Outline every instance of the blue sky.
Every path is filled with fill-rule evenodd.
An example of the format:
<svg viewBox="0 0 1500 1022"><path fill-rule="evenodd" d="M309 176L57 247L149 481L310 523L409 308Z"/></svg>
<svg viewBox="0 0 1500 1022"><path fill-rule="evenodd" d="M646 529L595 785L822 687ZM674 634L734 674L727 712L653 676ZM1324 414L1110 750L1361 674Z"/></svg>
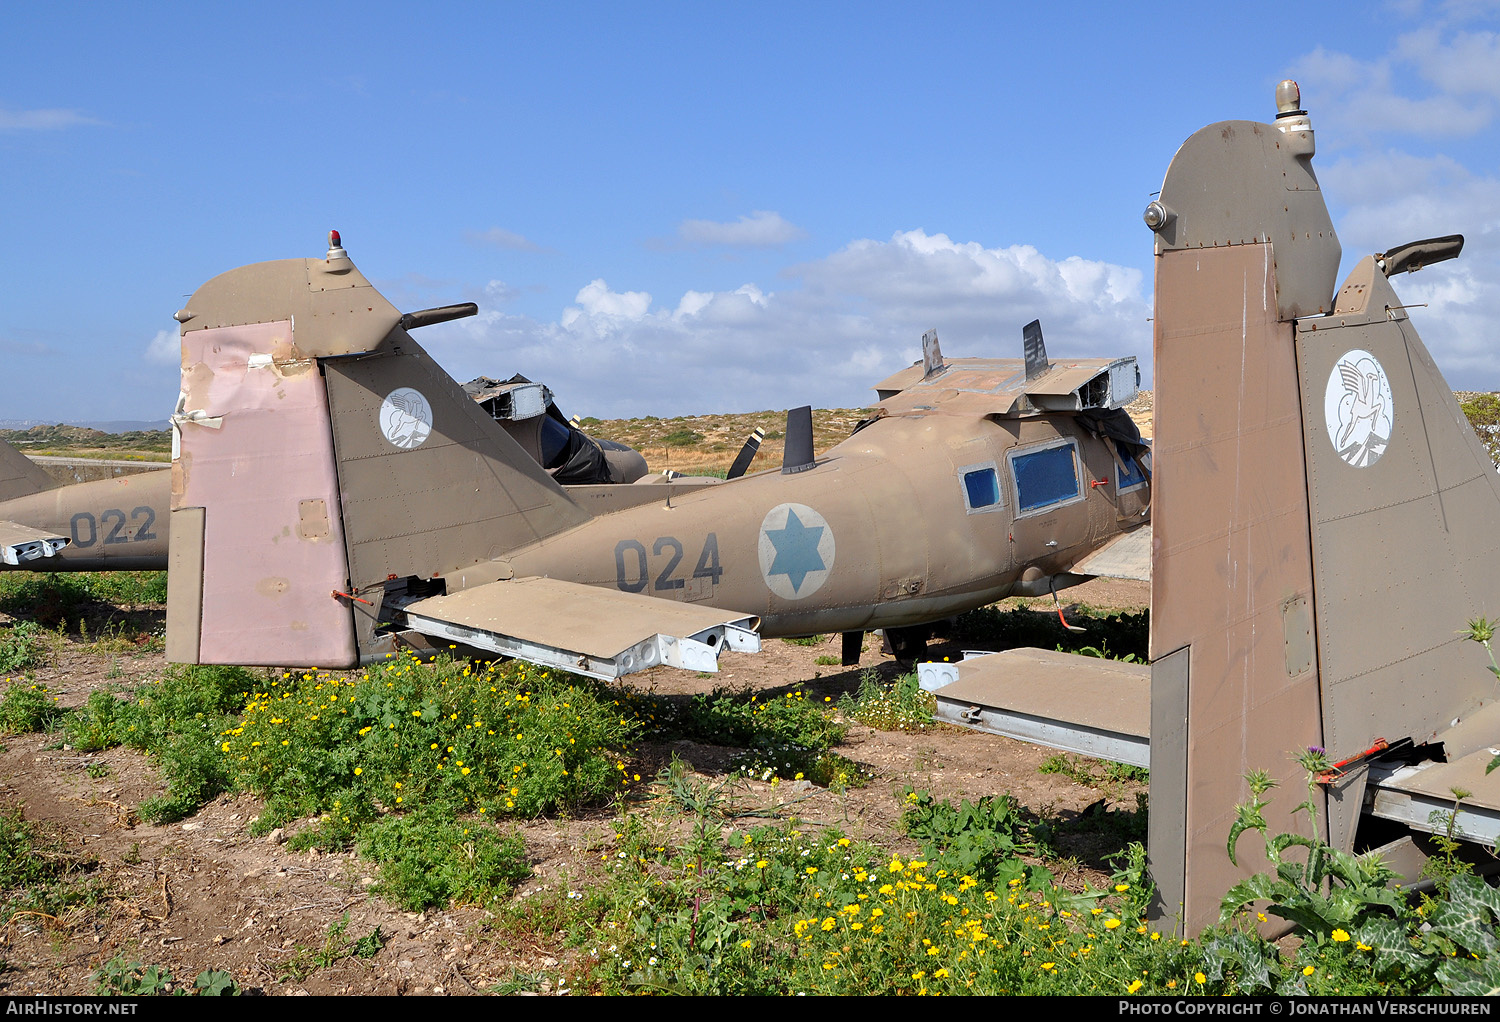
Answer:
<svg viewBox="0 0 1500 1022"><path fill-rule="evenodd" d="M165 418L177 396L175 311L204 280L244 262L323 254L327 229L338 228L355 263L403 310L474 299L481 316L425 330L420 339L458 379L523 372L552 386L566 412L600 417L867 404L870 384L918 356L921 330L936 326L948 356L1017 354L1022 323L1040 316L1053 354L1150 356L1151 235L1139 219L1178 145L1197 128L1220 119L1271 120L1275 82L1296 77L1319 137L1316 166L1333 210L1346 261L1413 239L1458 232L1469 238L1463 258L1397 281L1416 323L1454 387L1500 389L1492 325L1500 314L1500 4L1411 2L1333 5L1087 4L1068 6L924 3L361 4L8 5L0 14L0 350L12 379L0 416L55 419Z"/></svg>

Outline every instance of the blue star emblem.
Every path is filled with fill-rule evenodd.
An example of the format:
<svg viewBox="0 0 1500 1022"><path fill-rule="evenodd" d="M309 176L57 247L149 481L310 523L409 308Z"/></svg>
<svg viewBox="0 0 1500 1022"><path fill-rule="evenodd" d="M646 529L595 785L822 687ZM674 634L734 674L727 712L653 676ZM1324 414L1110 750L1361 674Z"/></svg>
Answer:
<svg viewBox="0 0 1500 1022"><path fill-rule="evenodd" d="M776 553L767 575L782 574L787 575L794 593L798 592L808 573L826 570L826 566L818 548L825 526L804 526L793 509L788 508L785 528L765 530L764 534L774 546Z"/></svg>

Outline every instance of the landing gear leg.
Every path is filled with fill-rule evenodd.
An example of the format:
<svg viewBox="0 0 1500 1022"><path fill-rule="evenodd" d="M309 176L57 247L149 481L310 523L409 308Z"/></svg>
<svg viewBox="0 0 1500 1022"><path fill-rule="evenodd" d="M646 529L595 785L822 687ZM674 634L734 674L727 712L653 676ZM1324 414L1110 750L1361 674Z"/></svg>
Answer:
<svg viewBox="0 0 1500 1022"><path fill-rule="evenodd" d="M847 631L842 633L841 666L854 666L858 665L863 645L865 632L861 631Z"/></svg>
<svg viewBox="0 0 1500 1022"><path fill-rule="evenodd" d="M924 653L931 630L925 626L913 626L915 627L889 628L884 630L885 643L884 647L885 651L903 663L912 663Z"/></svg>

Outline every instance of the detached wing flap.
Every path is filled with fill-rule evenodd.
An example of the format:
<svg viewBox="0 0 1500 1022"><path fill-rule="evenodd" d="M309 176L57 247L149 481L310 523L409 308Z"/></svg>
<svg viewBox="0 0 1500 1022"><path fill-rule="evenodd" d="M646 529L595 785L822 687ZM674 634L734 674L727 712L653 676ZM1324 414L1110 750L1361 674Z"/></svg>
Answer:
<svg viewBox="0 0 1500 1022"><path fill-rule="evenodd" d="M1131 531L1119 535L1083 558L1070 569L1073 573L1084 575L1150 581L1151 577L1153 533L1149 522Z"/></svg>
<svg viewBox="0 0 1500 1022"><path fill-rule="evenodd" d="M1150 666L1033 648L1018 648L999 653L968 653L963 661L918 664L919 682L937 697L936 717L951 723L1099 758L1145 767L1149 766Z"/></svg>
<svg viewBox="0 0 1500 1022"><path fill-rule="evenodd" d="M10 521L0 521L0 561L13 566L20 566L34 560L54 557L70 542L70 538L57 536L53 533L33 528Z"/></svg>
<svg viewBox="0 0 1500 1022"><path fill-rule="evenodd" d="M717 672L717 654L725 648L746 652L759 652L758 617L547 578L529 577L490 583L452 594L420 600L404 607L408 627L429 637L459 642L542 665L603 679L612 679L663 664L700 672Z"/></svg>

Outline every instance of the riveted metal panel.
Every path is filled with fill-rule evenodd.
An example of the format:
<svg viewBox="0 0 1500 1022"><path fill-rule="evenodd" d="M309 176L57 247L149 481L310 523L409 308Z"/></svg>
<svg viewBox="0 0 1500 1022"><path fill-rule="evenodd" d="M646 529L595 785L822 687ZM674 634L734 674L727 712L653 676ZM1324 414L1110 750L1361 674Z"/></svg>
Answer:
<svg viewBox="0 0 1500 1022"><path fill-rule="evenodd" d="M374 357L331 361L325 365L337 447L352 579L357 586L379 584L389 575L429 577L485 561L586 521L587 517L493 419L442 371L410 337L400 336L400 343ZM397 402L405 401L415 414L394 411Z"/></svg>
<svg viewBox="0 0 1500 1022"><path fill-rule="evenodd" d="M301 525L304 501L319 501L336 508L338 495L327 401L321 375L312 359L278 357L295 350L290 321L190 331L183 336L183 388L180 449L174 461L173 508L204 507L202 612L198 662L249 665L300 664L335 667L352 666L356 660L352 617L345 603L333 595L347 587L342 528L334 515L322 535L304 535Z"/></svg>
<svg viewBox="0 0 1500 1022"><path fill-rule="evenodd" d="M1384 275L1368 257L1350 274L1334 316L1305 324L1298 337L1313 519L1319 649L1329 750L1337 757L1357 753L1378 738L1427 740L1495 694L1483 649L1459 635L1468 619L1500 613L1500 477L1484 453Z"/></svg>
<svg viewBox="0 0 1500 1022"><path fill-rule="evenodd" d="M1312 598L1312 572L1302 448L1301 415L1291 325L1278 322L1271 247L1263 244L1165 253L1158 259L1153 503L1152 656L1192 647L1187 716L1184 923L1192 933L1217 920L1222 893L1259 864L1231 865L1224 849L1237 804L1249 796L1244 776L1250 770L1267 769L1288 788L1300 782L1289 754L1321 742L1317 674L1312 667L1288 678L1283 608L1290 600ZM1272 804L1271 827L1292 830L1289 799Z"/></svg>

